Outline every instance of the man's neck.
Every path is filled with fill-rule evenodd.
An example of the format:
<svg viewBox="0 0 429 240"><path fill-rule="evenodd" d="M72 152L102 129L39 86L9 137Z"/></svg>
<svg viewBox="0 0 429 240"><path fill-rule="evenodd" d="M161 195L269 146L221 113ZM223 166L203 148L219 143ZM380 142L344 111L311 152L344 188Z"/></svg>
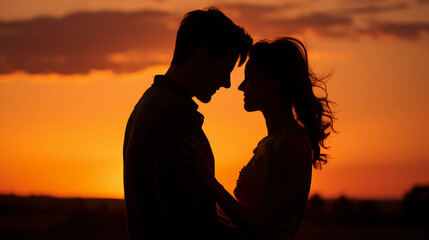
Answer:
<svg viewBox="0 0 429 240"><path fill-rule="evenodd" d="M192 86L189 82L190 82L189 71L185 70L185 66L177 67L173 65L172 64L164 75L171 79L181 86L191 97L195 96Z"/></svg>

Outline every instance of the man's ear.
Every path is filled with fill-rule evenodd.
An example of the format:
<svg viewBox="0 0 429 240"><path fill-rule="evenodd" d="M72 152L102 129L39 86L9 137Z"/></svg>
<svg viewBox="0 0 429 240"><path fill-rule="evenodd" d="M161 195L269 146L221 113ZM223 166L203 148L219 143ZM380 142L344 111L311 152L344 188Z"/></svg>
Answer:
<svg viewBox="0 0 429 240"><path fill-rule="evenodd" d="M208 48L206 47L199 47L192 52L191 56L194 66L200 66L204 68L205 66L209 65L210 61L210 57Z"/></svg>
<svg viewBox="0 0 429 240"><path fill-rule="evenodd" d="M279 88L281 83L281 79L276 77L277 78L273 78L269 79L271 80L271 86L275 89Z"/></svg>

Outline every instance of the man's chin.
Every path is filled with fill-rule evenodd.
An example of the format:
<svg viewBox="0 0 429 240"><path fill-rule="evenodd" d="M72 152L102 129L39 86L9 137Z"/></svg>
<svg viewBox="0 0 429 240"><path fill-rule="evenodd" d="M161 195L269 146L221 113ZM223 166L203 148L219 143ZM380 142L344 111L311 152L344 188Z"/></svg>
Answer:
<svg viewBox="0 0 429 240"><path fill-rule="evenodd" d="M196 98L200 101L204 103L209 103L211 101L211 97L213 96L196 96Z"/></svg>

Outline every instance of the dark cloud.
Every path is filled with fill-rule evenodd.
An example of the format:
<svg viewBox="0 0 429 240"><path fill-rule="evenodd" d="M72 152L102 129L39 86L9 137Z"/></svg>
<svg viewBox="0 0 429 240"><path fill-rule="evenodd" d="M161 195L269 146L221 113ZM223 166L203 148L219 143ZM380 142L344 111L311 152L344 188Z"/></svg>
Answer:
<svg viewBox="0 0 429 240"><path fill-rule="evenodd" d="M398 4L388 5L373 5L373 4L365 6L359 7L349 8L337 10L338 14L348 15L349 14L372 14L388 12L408 9L409 7L407 4L403 3L396 3Z"/></svg>
<svg viewBox="0 0 429 240"><path fill-rule="evenodd" d="M367 29L360 30L360 33L372 36L376 38L385 35L393 36L399 38L406 40L417 40L421 38L421 34L425 32L429 34L429 23L400 23L378 22L371 22L371 26Z"/></svg>
<svg viewBox="0 0 429 240"><path fill-rule="evenodd" d="M417 3L420 4L429 4L429 0L417 0Z"/></svg>
<svg viewBox="0 0 429 240"><path fill-rule="evenodd" d="M378 14L409 9L409 5L403 3L376 5L373 2L368 4L360 4L359 6L336 10L328 10L325 12L312 12L294 17L289 17L287 11L291 9L269 6L259 6L255 5L245 6L241 6L240 19L246 27L250 33L256 32L260 35L277 36L284 35L297 34L296 33L305 35L307 31L311 31L319 36L337 39L342 38L356 39L363 35L370 35L376 37L384 35L389 35L404 40L411 40L420 39L423 32L427 32L427 23L396 23L368 21L365 27L358 26L357 21L364 14L367 19L371 19L372 14ZM293 7L297 8L302 6L295 5ZM271 17L273 12L275 17ZM261 11L257 10L261 7Z"/></svg>
<svg viewBox="0 0 429 240"><path fill-rule="evenodd" d="M84 74L94 69L103 70L109 69L118 72L133 72L155 64L167 64L171 60L177 28L182 17L175 14L155 11L139 11L137 12L94 12L77 13L61 18L41 18L25 21L0 22L0 73L9 73L20 70L30 73L37 73ZM233 20L243 26L251 34L268 38L291 35L298 33L304 35L309 31L320 37L336 39L355 39L363 35L377 37L388 35L404 40L415 40L420 39L423 33L429 33L429 23L396 23L377 21L367 21L367 25L362 25L362 21L355 23L363 13L366 19L370 19L371 14L404 9L407 5L399 4L381 7L372 5L361 7L349 8L343 11L311 12L298 15L296 9L305 10L305 6L292 4L276 5L229 4L221 7Z"/></svg>
<svg viewBox="0 0 429 240"><path fill-rule="evenodd" d="M342 3L349 4L367 4L380 3L385 2L388 0L342 0Z"/></svg>
<svg viewBox="0 0 429 240"><path fill-rule="evenodd" d="M347 33L345 29L352 27L353 21L351 18L342 16L335 16L323 13L316 13L318 12L307 15L299 16L295 18L275 20L271 23L286 33L286 34L303 33L308 30L313 32L321 36L332 37L341 37L346 35Z"/></svg>
<svg viewBox="0 0 429 240"><path fill-rule="evenodd" d="M0 22L0 59L4 64L0 64L0 73L8 73L19 70L23 70L29 73L45 73L54 72L64 74L87 73L92 69L111 69L117 72L126 72L139 70L147 66L159 63L159 59L155 58L159 54L165 54L173 48L176 30L177 26L171 27L172 23L177 24L180 19L164 12L148 11L141 11L132 13L116 12L78 13L61 18L39 18L27 21ZM123 54L131 54L132 59L128 56Z"/></svg>
<svg viewBox="0 0 429 240"><path fill-rule="evenodd" d="M241 3L238 3L234 4L226 4L220 5L221 10L222 8L233 10L237 10L244 13L253 15L254 14L258 15L270 13L287 9L291 9L299 7L301 5L294 3L288 3L276 5L251 4Z"/></svg>
<svg viewBox="0 0 429 240"><path fill-rule="evenodd" d="M338 36L344 34L333 29L351 26L353 22L352 18L345 16L328 14L321 12L315 12L290 18L288 12L295 9L306 7L298 4L270 5L236 4L233 5L225 5L224 8L231 9L239 12L238 17L245 28L251 33L258 33L258 35L288 35L296 33L303 33L308 30L310 30L324 36Z"/></svg>

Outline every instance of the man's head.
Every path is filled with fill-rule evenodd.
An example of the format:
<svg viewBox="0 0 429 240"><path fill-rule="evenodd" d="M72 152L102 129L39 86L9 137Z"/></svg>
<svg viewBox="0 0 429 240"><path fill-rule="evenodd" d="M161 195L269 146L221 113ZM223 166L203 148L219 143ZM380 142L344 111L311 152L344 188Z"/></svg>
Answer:
<svg viewBox="0 0 429 240"><path fill-rule="evenodd" d="M236 25L220 11L214 8L209 8L205 10L197 10L187 13L183 19L177 34L175 49L171 65L179 68L186 65L190 66L189 77L193 85L194 95L202 102L209 102L215 91L221 87L230 88L230 74L239 58L239 66L245 62L247 57L247 53L251 47L253 42L252 38L240 27Z"/></svg>

